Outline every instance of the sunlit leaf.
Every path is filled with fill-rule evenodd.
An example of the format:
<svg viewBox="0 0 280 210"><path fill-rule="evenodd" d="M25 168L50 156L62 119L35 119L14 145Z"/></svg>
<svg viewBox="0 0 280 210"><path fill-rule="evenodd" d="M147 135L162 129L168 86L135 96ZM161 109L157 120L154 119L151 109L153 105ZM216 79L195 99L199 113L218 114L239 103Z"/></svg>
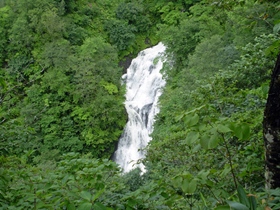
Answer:
<svg viewBox="0 0 280 210"><path fill-rule="evenodd" d="M225 133L232 132L232 131L229 127L225 125L220 124L218 125L217 126L217 130L222 133Z"/></svg>
<svg viewBox="0 0 280 210"><path fill-rule="evenodd" d="M91 201L92 196L90 192L86 191L82 191L80 194L80 196L84 199L88 201Z"/></svg>

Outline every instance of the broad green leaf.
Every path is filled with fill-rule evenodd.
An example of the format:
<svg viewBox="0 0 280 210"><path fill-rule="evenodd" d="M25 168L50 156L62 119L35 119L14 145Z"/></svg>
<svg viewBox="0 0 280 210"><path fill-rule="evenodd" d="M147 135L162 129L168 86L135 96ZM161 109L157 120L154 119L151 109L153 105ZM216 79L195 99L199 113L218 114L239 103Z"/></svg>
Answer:
<svg viewBox="0 0 280 210"><path fill-rule="evenodd" d="M241 203L248 207L250 206L250 204L246 194L243 188L239 185L237 188L237 189L239 200Z"/></svg>
<svg viewBox="0 0 280 210"><path fill-rule="evenodd" d="M92 208L92 204L90 202L87 202L80 204L77 209L78 210L91 210Z"/></svg>
<svg viewBox="0 0 280 210"><path fill-rule="evenodd" d="M205 134L201 137L200 142L200 143L203 149L207 149L205 150L209 149L209 142L210 136L206 134Z"/></svg>
<svg viewBox="0 0 280 210"><path fill-rule="evenodd" d="M236 210L249 210L249 208L242 204L237 202L231 201L227 201L227 202L231 208L235 209Z"/></svg>
<svg viewBox="0 0 280 210"><path fill-rule="evenodd" d="M195 192L197 185L197 181L194 179L190 181L188 179L184 179L182 185L182 189L184 193L190 193L190 194Z"/></svg>
<svg viewBox="0 0 280 210"><path fill-rule="evenodd" d="M173 178L173 185L176 187L180 187L182 183L183 179L181 176L175 176L177 177Z"/></svg>
<svg viewBox="0 0 280 210"><path fill-rule="evenodd" d="M193 144L199 137L199 133L194 131L192 131L188 133L186 137L186 144L189 146L193 145Z"/></svg>
<svg viewBox="0 0 280 210"><path fill-rule="evenodd" d="M232 131L228 126L219 124L218 126L217 124L217 130L221 133L225 133L232 132Z"/></svg>
<svg viewBox="0 0 280 210"><path fill-rule="evenodd" d="M181 187L183 191L183 192L188 193L189 181L186 179L184 179L182 184Z"/></svg>
<svg viewBox="0 0 280 210"><path fill-rule="evenodd" d="M199 118L198 114L193 114L195 115L187 115L185 121L186 125L189 127L196 125L199 121Z"/></svg>
<svg viewBox="0 0 280 210"><path fill-rule="evenodd" d="M187 193L194 193L196 190L197 186L197 182L194 178L189 184L189 192Z"/></svg>
<svg viewBox="0 0 280 210"><path fill-rule="evenodd" d="M233 132L233 135L240 139L241 140L247 140L250 136L250 129L249 125L244 123L245 124L238 124L232 123L231 122L230 127Z"/></svg>
<svg viewBox="0 0 280 210"><path fill-rule="evenodd" d="M82 191L80 194L80 196L84 199L88 201L91 201L92 196L90 192L86 191Z"/></svg>
<svg viewBox="0 0 280 210"><path fill-rule="evenodd" d="M97 202L95 204L94 202L93 208L94 206L94 210L105 210L108 208L102 204L103 203Z"/></svg>
<svg viewBox="0 0 280 210"><path fill-rule="evenodd" d="M221 140L221 138L218 132L215 132L211 134L206 134L201 137L200 142L201 146L205 149L212 149L218 146L218 145Z"/></svg>
<svg viewBox="0 0 280 210"><path fill-rule="evenodd" d="M250 136L250 126L249 128L248 124L242 124L240 125L235 125L231 127L233 131L235 136L241 140L247 140Z"/></svg>

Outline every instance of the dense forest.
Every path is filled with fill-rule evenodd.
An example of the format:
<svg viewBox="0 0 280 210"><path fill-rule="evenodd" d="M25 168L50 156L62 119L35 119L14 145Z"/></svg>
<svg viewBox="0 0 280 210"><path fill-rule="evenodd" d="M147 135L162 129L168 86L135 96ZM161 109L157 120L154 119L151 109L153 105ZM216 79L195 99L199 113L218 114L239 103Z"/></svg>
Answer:
<svg viewBox="0 0 280 210"><path fill-rule="evenodd" d="M76 209L83 210L176 209L207 209L226 210L280 209L280 190L265 188L265 153L262 124L271 76L280 48L280 5L279 0L49 0L0 0L0 209ZM125 87L121 85L120 79L132 59L142 50L157 44L162 41L167 48L166 53L167 60L162 71L167 80L167 84L160 99L160 112L157 116L151 142L146 150L147 156L142 160L148 171L143 175L137 168L126 174L110 159L127 120L124 104Z"/></svg>

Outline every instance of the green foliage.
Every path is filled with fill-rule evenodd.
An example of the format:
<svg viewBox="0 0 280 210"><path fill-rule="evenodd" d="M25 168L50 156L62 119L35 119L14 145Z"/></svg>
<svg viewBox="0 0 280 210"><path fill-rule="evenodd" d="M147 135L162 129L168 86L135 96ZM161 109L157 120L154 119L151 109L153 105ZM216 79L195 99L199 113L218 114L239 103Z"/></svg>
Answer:
<svg viewBox="0 0 280 210"><path fill-rule="evenodd" d="M167 44L167 46L172 46L171 50L172 52L172 59L174 59L176 64L178 68L186 67L188 63L188 56L193 53L197 44L203 39L207 37L211 36L215 34L221 34L222 30L218 21L213 18L209 18L206 14L202 15L198 16L194 16L194 18L186 18L182 20L178 26L163 27L161 36L163 37L163 42ZM205 13L208 13L209 8L203 8L203 10L206 10ZM207 20L208 24L206 25L202 23Z"/></svg>
<svg viewBox="0 0 280 210"><path fill-rule="evenodd" d="M136 28L134 26L130 25L125 21L121 20L112 20L108 22L107 23L105 27L106 31L108 31L111 42L116 45L119 50L124 50L128 48L131 44L133 44L135 37L134 32L136 32Z"/></svg>
<svg viewBox="0 0 280 210"><path fill-rule="evenodd" d="M194 209L261 209L266 208L279 209L279 190L264 191L263 169L262 116L267 94L269 74L279 50L279 6L277 1L235 1L147 0L140 1L106 0L89 1L31 0L7 1L0 2L0 174L0 208L7 209ZM142 49L161 41L167 46L167 53L170 63L165 65L163 72L168 82L160 101L160 112L154 125L153 140L147 149L147 158L143 160L148 172L142 175L138 168L122 176L115 163L102 158L109 158L113 152L115 144L121 133L126 120L126 115L123 108L124 92L119 80L123 71L117 64L127 55L135 55Z"/></svg>
<svg viewBox="0 0 280 210"><path fill-rule="evenodd" d="M1 131L1 154L20 154L25 150L35 150L34 158L37 162L45 158L52 159L58 155L68 151L83 152L91 152L96 157L110 157L114 147L112 143L118 139L125 123L124 109L120 109L123 101L123 93L120 89L119 79L122 73L121 69L117 66L118 60L116 49L104 41L107 37L104 32L102 38L95 36L91 38L86 38L93 30L87 26L98 16L111 11L111 17L118 3L101 2L97 5L88 4L84 1L74 2L30 1L24 2L20 0L15 7L11 1L2 9L3 33L3 46L5 46L5 53L1 51L5 65L0 73L1 77L6 79L1 80L1 108L0 113L2 126ZM104 8L103 13L94 13L102 4ZM53 151L55 155L48 155L48 151ZM79 13L73 12L79 8ZM5 44L9 38L9 43Z"/></svg>
<svg viewBox="0 0 280 210"><path fill-rule="evenodd" d="M189 63L188 67L191 74L201 75L199 76L206 78L218 72L219 70L226 69L234 60L238 59L238 52L232 44L227 44L222 36L218 35L213 35L212 37L208 37L204 39L197 45L194 53L189 56ZM212 52L210 53L204 53L206 52Z"/></svg>
<svg viewBox="0 0 280 210"><path fill-rule="evenodd" d="M8 30L10 26L9 26L8 22L11 18L10 13L10 7L6 6L0 8L0 35L1 33L0 42L0 66L2 66L3 65L5 56L4 57L5 50L7 46L8 42L7 31Z"/></svg>
<svg viewBox="0 0 280 210"><path fill-rule="evenodd" d="M126 184L129 188L130 191L134 191L138 189L143 185L145 180L144 181L144 176L142 176L142 173L140 169L138 168L136 168L125 174L124 174L122 178L123 178Z"/></svg>
<svg viewBox="0 0 280 210"><path fill-rule="evenodd" d="M267 92L265 88L269 73L273 66L274 58L264 54L266 49L275 41L275 36L271 34L267 35L259 35L242 49L243 42L237 42L237 36L232 32L216 27L221 24L227 28L228 20L232 18L232 13L222 11L218 8L197 4L190 8L193 15L188 17L188 21L181 21L178 27L171 26L162 36L168 47L168 53L175 63L171 70L166 69L168 82L160 101L161 111L157 118L152 136L154 140L150 143L146 162L152 179L156 179L158 173L162 179L169 180L173 178L177 189L176 194L191 193L190 199L185 198L190 208L194 206L198 209L204 207L220 209L241 206L254 209L256 205L260 205L260 201L249 197L250 206L242 200L228 201L230 196L234 193L239 183L250 189L256 190L263 185L263 149L261 128L263 109ZM213 11L217 11L217 16L211 16L209 24L195 24L197 20L209 19L209 14L213 14ZM256 25L253 32L249 30L247 32L251 35L264 29L262 23ZM184 182L183 174L189 174L190 179ZM238 62L242 63L239 70L233 67ZM207 174L203 179L198 178L203 171ZM240 9L238 4L230 9ZM241 19L245 21L244 15L239 14ZM260 4L255 8L263 8ZM247 66L242 62L246 60ZM245 38L250 39L253 35Z"/></svg>
<svg viewBox="0 0 280 210"><path fill-rule="evenodd" d="M36 167L29 166L20 159L14 158L8 158L1 157L1 174L0 178L1 190L1 207L11 209L15 208L19 209L34 208L57 208L92 209L112 209L106 208L102 201L104 195L104 191L110 189L109 191L121 190L123 186L117 182L113 175L117 175L119 171L115 163L105 160L96 160L89 156L79 157L79 155L74 153L70 153L63 156L61 160L56 165L48 162L43 165Z"/></svg>
<svg viewBox="0 0 280 210"><path fill-rule="evenodd" d="M261 35L260 37L256 37L253 43L248 43L243 49L242 47L241 55L240 59L235 61L230 67L231 71L234 74L230 76L230 82L235 82L238 88L246 88L259 87L262 83L264 81L270 78L270 71L273 67L274 62L272 55L265 55L265 50L274 42L278 39L278 38L271 34L269 35Z"/></svg>
<svg viewBox="0 0 280 210"><path fill-rule="evenodd" d="M116 11L116 17L119 19L127 20L128 22L128 23L132 24L136 23L137 20L140 13L143 12L143 8L139 7L141 6L139 5L134 2L124 3L124 2L120 4L119 5Z"/></svg>
<svg viewBox="0 0 280 210"><path fill-rule="evenodd" d="M116 17L121 20L127 21L129 25L135 26L138 32L147 32L151 25L151 22L148 16L144 14L144 10L143 5L137 2L130 2L126 3L120 3L116 11Z"/></svg>

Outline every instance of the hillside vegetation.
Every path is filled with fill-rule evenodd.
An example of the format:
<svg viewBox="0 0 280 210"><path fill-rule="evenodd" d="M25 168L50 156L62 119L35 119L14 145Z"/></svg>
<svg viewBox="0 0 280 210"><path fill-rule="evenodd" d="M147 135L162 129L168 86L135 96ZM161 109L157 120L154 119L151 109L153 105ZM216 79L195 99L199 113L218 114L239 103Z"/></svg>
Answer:
<svg viewBox="0 0 280 210"><path fill-rule="evenodd" d="M264 147L262 129L263 114L272 70L279 52L280 40L280 5L278 0L78 0L2 0L0 4L0 209L78 209L82 210L131 209L218 209L280 209L280 190L265 190ZM125 89L119 80L130 60L140 51L161 41L167 46L166 55L168 59L162 71L167 81L160 103L160 112L157 117L151 141L147 149L147 156L143 161L148 171L143 175L136 169L124 175L115 163L110 160L127 119L123 104Z"/></svg>

